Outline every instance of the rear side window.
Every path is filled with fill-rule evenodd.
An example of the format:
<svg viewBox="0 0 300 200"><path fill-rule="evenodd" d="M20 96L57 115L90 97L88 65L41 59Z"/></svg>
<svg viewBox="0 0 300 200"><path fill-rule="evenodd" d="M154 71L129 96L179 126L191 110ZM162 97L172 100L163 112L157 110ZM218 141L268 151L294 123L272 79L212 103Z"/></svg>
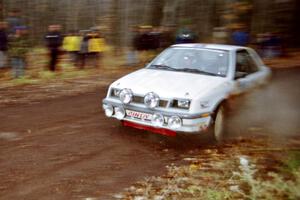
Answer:
<svg viewBox="0 0 300 200"><path fill-rule="evenodd" d="M249 74L253 73L258 71L258 67L256 63L253 59L251 55L245 50L238 50L236 56L236 71L239 72L243 72Z"/></svg>

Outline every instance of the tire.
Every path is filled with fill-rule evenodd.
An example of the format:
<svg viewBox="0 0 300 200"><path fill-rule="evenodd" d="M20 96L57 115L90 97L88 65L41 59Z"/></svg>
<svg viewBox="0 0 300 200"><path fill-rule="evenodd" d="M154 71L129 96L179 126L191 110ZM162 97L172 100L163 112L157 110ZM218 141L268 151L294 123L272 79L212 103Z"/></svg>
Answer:
<svg viewBox="0 0 300 200"><path fill-rule="evenodd" d="M224 141L226 133L226 114L225 107L224 105L220 105L217 110L214 118L214 122L212 128L212 135L214 139L217 143L222 143Z"/></svg>

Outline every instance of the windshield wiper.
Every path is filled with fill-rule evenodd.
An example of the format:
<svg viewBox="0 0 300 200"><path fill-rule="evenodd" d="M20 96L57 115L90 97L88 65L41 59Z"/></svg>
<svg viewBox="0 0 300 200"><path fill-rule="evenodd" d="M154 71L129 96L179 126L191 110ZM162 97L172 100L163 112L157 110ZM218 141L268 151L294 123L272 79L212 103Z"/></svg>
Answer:
<svg viewBox="0 0 300 200"><path fill-rule="evenodd" d="M210 73L212 72L203 71L198 69L186 68L179 69L177 68L173 68L169 66L165 65L151 65L149 68L161 69L175 71L180 71L184 72L197 73L207 75L215 76L219 76L224 77L224 76L220 74Z"/></svg>
<svg viewBox="0 0 300 200"><path fill-rule="evenodd" d="M161 65L153 64L155 65L151 65L150 68L154 68L159 69L169 70L176 71L177 69L171 67L166 65Z"/></svg>
<svg viewBox="0 0 300 200"><path fill-rule="evenodd" d="M217 76L222 76L222 75L209 72L200 70L198 69L184 68L180 69L178 69L178 71L182 71L186 72L197 73L206 75Z"/></svg>

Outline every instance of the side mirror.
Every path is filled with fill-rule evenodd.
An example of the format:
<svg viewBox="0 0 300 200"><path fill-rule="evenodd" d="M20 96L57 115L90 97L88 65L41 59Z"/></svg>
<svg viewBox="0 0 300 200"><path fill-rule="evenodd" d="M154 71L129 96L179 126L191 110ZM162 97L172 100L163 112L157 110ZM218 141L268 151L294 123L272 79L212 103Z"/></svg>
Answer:
<svg viewBox="0 0 300 200"><path fill-rule="evenodd" d="M234 76L235 81L237 79L243 78L247 76L247 73L245 72L235 72L235 78Z"/></svg>

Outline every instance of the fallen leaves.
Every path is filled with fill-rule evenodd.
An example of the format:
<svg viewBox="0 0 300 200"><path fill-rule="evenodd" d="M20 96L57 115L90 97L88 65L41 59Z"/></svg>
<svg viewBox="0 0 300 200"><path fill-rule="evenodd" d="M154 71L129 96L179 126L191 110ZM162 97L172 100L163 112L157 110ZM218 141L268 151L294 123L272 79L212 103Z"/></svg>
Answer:
<svg viewBox="0 0 300 200"><path fill-rule="evenodd" d="M249 198L253 196L258 197L268 197L270 190L271 186L266 186L273 182L269 179L265 179L264 175L269 173L264 171L266 163L264 161L269 159L271 154L283 152L269 151L266 143L258 140L248 141L243 140L242 143L247 145L240 146L238 142L234 141L235 145L225 145L222 147L216 147L204 149L198 152L197 156L182 158L187 164L180 166L171 165L167 166L168 173L159 177L151 177L132 186L121 195L119 199L137 200L152 199L158 200L163 199L234 199L242 199ZM245 147L254 149L258 147L266 150L259 153L257 158L254 153L245 154L240 152L246 152ZM276 196L276 190L273 199L280 199L287 190L283 191L280 190L280 195ZM280 166L280 162L273 162L275 168ZM255 194L256 190L265 192L265 194ZM270 188L260 188L260 185L263 185ZM296 197L294 195L288 194L288 196ZM282 157L274 156L274 159ZM273 191L277 189L274 185ZM279 182L283 179L279 178ZM288 191L296 193L291 190ZM277 176L281 177L278 173Z"/></svg>

